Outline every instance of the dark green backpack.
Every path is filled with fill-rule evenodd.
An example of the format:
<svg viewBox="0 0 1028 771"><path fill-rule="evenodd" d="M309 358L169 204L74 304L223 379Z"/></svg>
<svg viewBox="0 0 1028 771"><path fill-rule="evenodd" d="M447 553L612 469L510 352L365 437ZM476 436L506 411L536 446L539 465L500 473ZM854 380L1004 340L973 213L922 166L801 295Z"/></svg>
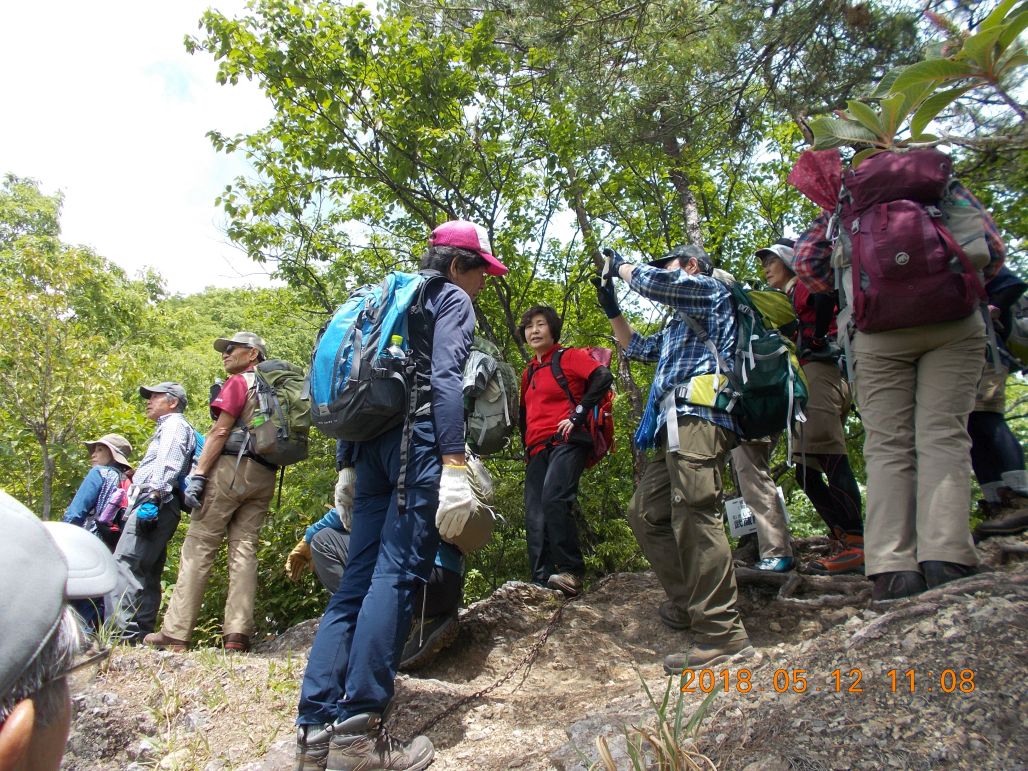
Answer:
<svg viewBox="0 0 1028 771"><path fill-rule="evenodd" d="M805 421L803 412L808 396L807 383L799 364L793 343L779 330L788 330L797 317L786 295L772 290L751 290L738 283L727 283L735 309L737 325L734 368L723 360L703 327L687 314L681 316L701 341L716 357L722 370L728 372L731 394L726 394L725 408L738 419L744 439L756 439L790 429L794 423ZM790 312L784 311L787 304Z"/></svg>
<svg viewBox="0 0 1028 771"><path fill-rule="evenodd" d="M497 347L486 339L475 336L464 371L463 389L465 404L466 426L466 441L472 452L483 457L502 451L509 445L519 412L518 378L512 366L503 360Z"/></svg>
<svg viewBox="0 0 1028 771"><path fill-rule="evenodd" d="M278 466L290 465L308 457L308 440L311 423L310 403L304 392L304 374L301 369L283 360L273 359L262 362L255 367L257 404L249 429L253 452L271 464Z"/></svg>

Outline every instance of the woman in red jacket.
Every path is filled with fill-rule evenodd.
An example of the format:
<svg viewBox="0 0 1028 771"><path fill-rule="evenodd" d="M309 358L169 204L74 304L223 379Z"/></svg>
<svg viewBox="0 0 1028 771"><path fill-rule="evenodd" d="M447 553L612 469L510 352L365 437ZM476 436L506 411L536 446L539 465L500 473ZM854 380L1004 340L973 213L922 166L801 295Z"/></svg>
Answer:
<svg viewBox="0 0 1028 771"><path fill-rule="evenodd" d="M526 450L525 511L528 552L532 581L574 597L581 591L584 565L572 510L592 440L586 426L587 416L600 401L613 381L612 372L590 356L585 349L564 348L557 343L562 329L562 321L555 310L548 306L534 306L523 314L518 332L534 354L521 379L521 431Z"/></svg>

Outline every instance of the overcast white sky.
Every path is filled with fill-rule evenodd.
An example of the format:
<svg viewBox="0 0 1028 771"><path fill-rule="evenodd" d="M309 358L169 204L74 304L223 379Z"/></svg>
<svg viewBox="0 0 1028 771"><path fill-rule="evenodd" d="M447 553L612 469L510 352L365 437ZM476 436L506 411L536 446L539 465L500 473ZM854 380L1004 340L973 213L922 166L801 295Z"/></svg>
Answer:
<svg viewBox="0 0 1028 771"><path fill-rule="evenodd" d="M195 34L200 16L209 5L236 16L243 7L242 0L182 0L148 1L15 0L0 3L0 59L4 112L0 120L0 174L10 172L38 180L45 192L64 191L62 237L66 242L89 245L133 274L144 266L153 266L164 276L171 292L191 293L209 286L269 285L264 269L244 257L224 236L224 216L213 200L232 178L248 171L245 160L216 153L204 133L214 128L227 133L256 130L270 118L270 108L254 85L220 86L215 81L216 64L208 54L188 55L182 43L185 34Z"/></svg>

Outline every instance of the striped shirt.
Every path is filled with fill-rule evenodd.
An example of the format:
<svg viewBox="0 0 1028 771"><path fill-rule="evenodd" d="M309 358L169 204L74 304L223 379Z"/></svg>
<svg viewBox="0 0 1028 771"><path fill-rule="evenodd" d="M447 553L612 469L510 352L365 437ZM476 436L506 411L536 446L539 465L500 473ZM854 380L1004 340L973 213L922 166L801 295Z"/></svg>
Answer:
<svg viewBox="0 0 1028 771"><path fill-rule="evenodd" d="M660 332L645 337L634 331L626 353L632 359L645 362L656 362L657 366L644 415L635 436L636 445L642 450L655 446L655 436L667 418L660 404L675 387L686 385L693 376L714 373L718 368L714 355L695 335L679 314L689 314L707 333L722 357L729 365L733 364L736 327L734 307L729 289L717 279L702 275L691 275L683 270L668 271L640 264L633 269L629 286L643 297L670 307L676 313ZM722 410L689 404L679 399L676 405L677 416L694 415L738 434L740 430L735 418Z"/></svg>
<svg viewBox="0 0 1028 771"><path fill-rule="evenodd" d="M195 437L193 429L181 413L174 412L158 418L156 430L133 477L133 484L139 486L142 494L153 493L157 496L159 505L165 503L171 497L174 483L192 459Z"/></svg>

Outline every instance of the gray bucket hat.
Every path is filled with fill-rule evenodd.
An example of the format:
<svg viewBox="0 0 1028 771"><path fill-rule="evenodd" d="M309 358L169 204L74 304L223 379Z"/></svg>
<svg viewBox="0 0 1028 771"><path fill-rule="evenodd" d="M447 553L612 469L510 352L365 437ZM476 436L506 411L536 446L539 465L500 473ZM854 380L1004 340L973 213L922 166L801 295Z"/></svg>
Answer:
<svg viewBox="0 0 1028 771"><path fill-rule="evenodd" d="M757 250L755 254L760 261L762 265L766 265L768 261L773 258L779 258L790 271L795 272L793 267L795 260L793 248L788 245L781 243L776 244Z"/></svg>
<svg viewBox="0 0 1028 771"><path fill-rule="evenodd" d="M127 458L132 453L132 447L128 440L120 434L113 433L104 435L97 439L84 442L86 446L91 452L96 445L103 445L110 451L115 462L127 467L132 466Z"/></svg>
<svg viewBox="0 0 1028 771"><path fill-rule="evenodd" d="M213 345L215 350L222 354L230 344L243 345L257 349L261 355L262 360L267 358L266 345L262 338L254 333L245 331L239 331L230 338L217 338Z"/></svg>

